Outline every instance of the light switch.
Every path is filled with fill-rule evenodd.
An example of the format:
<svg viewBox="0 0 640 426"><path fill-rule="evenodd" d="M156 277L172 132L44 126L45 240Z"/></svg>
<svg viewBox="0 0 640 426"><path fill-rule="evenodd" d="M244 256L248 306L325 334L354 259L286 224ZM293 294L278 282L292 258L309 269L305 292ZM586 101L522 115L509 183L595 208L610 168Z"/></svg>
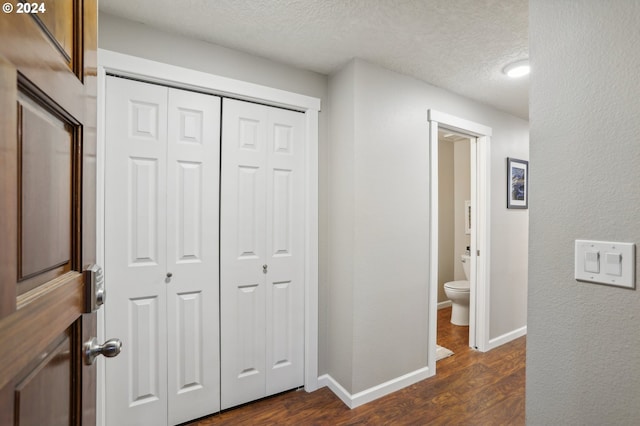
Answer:
<svg viewBox="0 0 640 426"><path fill-rule="evenodd" d="M609 242L582 240L575 240L575 256L574 275L576 280L607 285L635 289L635 243L629 243Z"/></svg>
<svg viewBox="0 0 640 426"><path fill-rule="evenodd" d="M619 253L605 253L605 263L604 267L605 269L605 273L609 275L620 276L622 275L622 255Z"/></svg>
<svg viewBox="0 0 640 426"><path fill-rule="evenodd" d="M585 257L585 261L584 268L585 272L596 273L596 274L600 272L599 259L599 251L588 251L584 253Z"/></svg>

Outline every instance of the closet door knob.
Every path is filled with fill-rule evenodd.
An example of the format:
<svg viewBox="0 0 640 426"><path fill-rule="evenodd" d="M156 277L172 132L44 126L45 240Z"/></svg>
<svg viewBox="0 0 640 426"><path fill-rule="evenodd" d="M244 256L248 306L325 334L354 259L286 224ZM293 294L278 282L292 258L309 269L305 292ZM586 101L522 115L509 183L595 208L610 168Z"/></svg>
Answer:
<svg viewBox="0 0 640 426"><path fill-rule="evenodd" d="M263 273L267 274L265 273L267 273L268 266L269 265L265 264L261 267L263 268Z"/></svg>
<svg viewBox="0 0 640 426"><path fill-rule="evenodd" d="M167 278L171 278L172 277L172 273L171 272L167 272L166 276Z"/></svg>

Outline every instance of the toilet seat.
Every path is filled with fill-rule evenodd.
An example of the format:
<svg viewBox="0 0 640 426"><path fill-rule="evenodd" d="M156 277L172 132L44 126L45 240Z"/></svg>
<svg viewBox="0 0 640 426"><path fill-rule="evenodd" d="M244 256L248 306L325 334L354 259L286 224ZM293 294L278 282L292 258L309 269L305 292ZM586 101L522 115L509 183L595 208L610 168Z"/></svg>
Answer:
<svg viewBox="0 0 640 426"><path fill-rule="evenodd" d="M450 290L458 292L469 292L470 290L470 286L469 281L465 280L459 280L457 281L445 282L444 287Z"/></svg>

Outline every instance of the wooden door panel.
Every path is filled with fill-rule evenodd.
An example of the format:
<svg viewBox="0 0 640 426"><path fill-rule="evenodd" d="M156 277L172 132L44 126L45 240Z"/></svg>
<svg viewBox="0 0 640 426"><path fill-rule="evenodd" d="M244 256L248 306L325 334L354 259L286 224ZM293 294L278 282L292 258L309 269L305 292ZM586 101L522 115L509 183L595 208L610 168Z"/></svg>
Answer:
<svg viewBox="0 0 640 426"><path fill-rule="evenodd" d="M48 11L40 17L30 14L4 13L0 22L0 32L3 42L0 50L6 59L17 67L19 73L28 81L38 88L63 109L80 122L84 123L86 113L95 113L95 108L86 112L85 85L85 76L94 76L96 72L96 36L89 37L85 35L96 32L97 12L93 4L95 0L74 0L78 5L73 7L71 16L62 14L58 9L57 2L47 2ZM59 43L54 33L59 34L68 30L48 28L47 24L52 25L48 17L51 13L60 16L54 19L61 26L72 25L74 36L72 45L66 42L67 46L72 46L74 50L72 58L77 58L72 66L59 47ZM86 37L82 42L83 33ZM95 104L95 98L91 101Z"/></svg>
<svg viewBox="0 0 640 426"><path fill-rule="evenodd" d="M19 380L15 389L14 412L21 425L67 425L72 424L73 414L77 409L77 401L71 397L77 384L73 382L75 365L78 361L74 350L76 326L72 326L57 338L54 341L44 353L42 359L37 359L33 364L27 367L27 374ZM54 392L47 391L53 388L58 391Z"/></svg>
<svg viewBox="0 0 640 426"><path fill-rule="evenodd" d="M97 10L94 0L46 1L47 12L40 15L4 13L0 20L0 201L0 343L0 424L28 425L33 424L95 424L95 367L84 366L82 359L82 342L95 334L95 313L84 313L87 298L81 272L84 266L95 261L95 199L95 160L96 32Z"/></svg>
<svg viewBox="0 0 640 426"><path fill-rule="evenodd" d="M0 318L2 318L15 310L17 287L6 283L15 283L17 275L17 250L5 249L17 247L17 235L16 231L18 198L17 194L18 178L17 160L18 154L16 134L17 110L16 106L17 92L17 75L15 67L0 54L0 171L1 175L0 184L0 233L3 241L0 253Z"/></svg>
<svg viewBox="0 0 640 426"><path fill-rule="evenodd" d="M47 358L51 345L67 332L80 317L83 306L83 286L81 275L76 272L69 272L63 276L20 297L17 304L17 311L0 320L0 337L3 343L0 347L0 357L3 361L0 365L0 389L2 389L0 404L0 412L12 412L11 416L20 414L19 387L24 378L39 368L38 360ZM68 396L80 406L80 394L76 388L67 388L62 383L58 386L43 388L43 392L47 391L53 395L67 389L71 392ZM83 374L86 370L76 363L67 366L73 373L70 379L78 383L83 383ZM71 349L76 352L79 358L80 351L79 345ZM72 417L75 424L78 414L74 412ZM20 425L20 416L15 421ZM39 397L47 399L44 394ZM71 363L71 359L66 360Z"/></svg>
<svg viewBox="0 0 640 426"><path fill-rule="evenodd" d="M0 335L3 343L0 347L0 357L3 361L0 365L0 389L15 379L16 372L21 371L30 364L31 360L43 353L53 339L57 338L61 334L81 315L83 307L83 289L82 276L76 272L70 272L28 294L19 299L18 310L0 321Z"/></svg>
<svg viewBox="0 0 640 426"><path fill-rule="evenodd" d="M74 169L80 160L76 149L78 132L72 124L67 123L21 93L18 100L18 167L19 219L18 240L19 253L18 268L18 294L22 294L67 272L78 262L77 240L71 240L71 226L75 217L77 199L72 199L72 193L77 192Z"/></svg>
<svg viewBox="0 0 640 426"><path fill-rule="evenodd" d="M56 0L55 7L49 7L47 11L43 13L33 14L31 15L42 28L44 33L54 45L66 61L72 71L76 71L75 66L81 58L74 58L74 52L77 52L76 44L80 39L78 38L79 32L83 29L80 27L81 21L78 16L82 13L81 2L74 0Z"/></svg>

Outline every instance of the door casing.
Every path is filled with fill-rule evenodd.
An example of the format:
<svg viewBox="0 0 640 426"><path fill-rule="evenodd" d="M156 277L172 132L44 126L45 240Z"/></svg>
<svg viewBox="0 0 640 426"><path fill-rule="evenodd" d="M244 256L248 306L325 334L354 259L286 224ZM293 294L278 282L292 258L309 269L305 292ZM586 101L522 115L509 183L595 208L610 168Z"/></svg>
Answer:
<svg viewBox="0 0 640 426"><path fill-rule="evenodd" d="M107 74L116 75L178 88L255 102L267 105L291 109L303 112L305 116L305 205L304 211L305 231L304 315L305 327L304 347L305 355L304 388L308 393L318 389L318 116L321 106L320 99L290 92L210 74L102 49L98 49L98 90L97 157L97 258L99 263L104 262L104 200L105 122L106 78ZM105 410L104 387L105 374L104 363L99 359L98 370L97 408L99 425L105 424ZM98 315L98 339L104 339L104 315L102 309Z"/></svg>
<svg viewBox="0 0 640 426"><path fill-rule="evenodd" d="M471 198L472 202L471 215L471 252L470 283L471 287L470 300L469 346L484 352L489 350L489 312L490 220L490 140L492 128L442 112L430 109L428 112L429 128L430 161L430 280L428 301L429 311L429 340L428 345L429 369L435 370L436 364L435 360L437 325L438 263L438 128L448 129L469 136L471 140Z"/></svg>

